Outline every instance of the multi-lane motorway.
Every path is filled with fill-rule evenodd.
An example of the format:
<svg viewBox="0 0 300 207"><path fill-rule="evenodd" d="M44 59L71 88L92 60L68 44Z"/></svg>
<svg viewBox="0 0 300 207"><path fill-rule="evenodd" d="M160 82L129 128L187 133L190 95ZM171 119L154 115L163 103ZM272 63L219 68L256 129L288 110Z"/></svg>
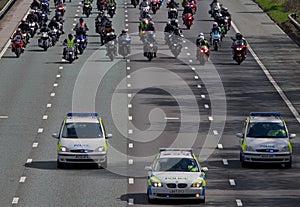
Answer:
<svg viewBox="0 0 300 207"><path fill-rule="evenodd" d="M146 206L155 206L147 203L146 192L146 174L144 170L160 147L193 147L203 165L208 167L207 180L206 203L202 206L296 206L300 201L300 183L299 179L300 165L300 138L293 139L294 153L292 169L285 169L275 166L244 168L240 167L238 139L234 135L241 130L244 119L250 111L280 111L285 118L290 131L299 135L300 85L299 47L282 32L252 1L226 0L221 1L232 13L234 26L224 40L219 51L211 51L210 61L204 66L200 66L195 59L195 38L202 31L206 37L213 23L208 12L210 2L199 0L197 4L198 10L191 30L183 30L184 40L181 54L175 59L164 43L162 31L167 21L166 2L153 18L156 29L156 36L159 46L158 57L149 63L142 53L142 44L137 34L139 10L134 8L126 0L117 2L117 13L113 20L113 25L119 35L121 28L127 28L132 38L132 55L125 59L119 57L111 63L105 55L105 47L99 47L99 39L94 30L94 19L97 14L95 8L91 17L85 20L90 28L88 39L88 48L72 65L62 61L62 47L60 43L44 52L37 45L37 38L32 38L31 43L18 60L10 50L6 50L0 61L0 147L2 156L0 176L1 190L0 206L99 206L103 207ZM94 169L80 166L62 170L56 168L56 140L50 135L58 131L62 120L67 112L72 111L98 111L103 118L108 132L113 134L113 138L109 140L110 147L108 169ZM230 36L234 36L236 30L242 31L250 46L246 61L239 66L231 58L231 43ZM81 6L78 0L66 3L65 26L66 33L70 32L81 15ZM157 204L156 206L199 206L199 204L173 202Z"/></svg>

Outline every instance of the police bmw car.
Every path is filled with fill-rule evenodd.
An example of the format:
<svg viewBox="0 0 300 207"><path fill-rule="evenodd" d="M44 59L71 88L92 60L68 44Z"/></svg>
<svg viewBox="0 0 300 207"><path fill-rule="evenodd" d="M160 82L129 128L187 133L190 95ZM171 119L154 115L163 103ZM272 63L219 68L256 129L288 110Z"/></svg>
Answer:
<svg viewBox="0 0 300 207"><path fill-rule="evenodd" d="M58 139L57 152L57 168L63 168L66 163L96 163L100 167L106 168L107 164L107 138L109 138L113 135L109 134L106 134L104 126L102 120L97 113L68 113L62 124L59 134L53 134L52 136Z"/></svg>
<svg viewBox="0 0 300 207"><path fill-rule="evenodd" d="M247 118L246 118L242 132L237 134L240 139L240 160L243 167L250 163L279 163L284 164L286 168L290 168L292 164L292 145L290 139L296 137L296 134L289 134L288 130L286 126L285 121L281 118L280 113L276 112L251 112Z"/></svg>
<svg viewBox="0 0 300 207"><path fill-rule="evenodd" d="M148 171L148 186L147 191L148 201L152 202L157 199L186 199L197 200L204 203L205 201L205 192L206 186L205 175L204 171L208 168L201 168L200 164L199 164L195 155L192 151L192 149L181 148L161 148L159 153L156 157L151 165L144 168Z"/></svg>

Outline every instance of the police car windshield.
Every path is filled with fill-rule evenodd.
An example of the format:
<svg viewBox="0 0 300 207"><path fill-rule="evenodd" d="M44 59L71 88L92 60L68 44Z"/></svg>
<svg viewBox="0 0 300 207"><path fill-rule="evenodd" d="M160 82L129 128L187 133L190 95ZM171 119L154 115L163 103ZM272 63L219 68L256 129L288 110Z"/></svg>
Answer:
<svg viewBox="0 0 300 207"><path fill-rule="evenodd" d="M154 167L154 171L173 171L192 172L199 172L199 169L197 164L195 160L194 159L186 158L160 158Z"/></svg>
<svg viewBox="0 0 300 207"><path fill-rule="evenodd" d="M257 122L259 123L250 123L248 127L247 137L264 138L285 138L287 137L287 133L285 129L284 123L261 122Z"/></svg>
<svg viewBox="0 0 300 207"><path fill-rule="evenodd" d="M66 123L64 126L62 133L62 137L65 138L99 138L103 137L103 135L100 124L98 123Z"/></svg>

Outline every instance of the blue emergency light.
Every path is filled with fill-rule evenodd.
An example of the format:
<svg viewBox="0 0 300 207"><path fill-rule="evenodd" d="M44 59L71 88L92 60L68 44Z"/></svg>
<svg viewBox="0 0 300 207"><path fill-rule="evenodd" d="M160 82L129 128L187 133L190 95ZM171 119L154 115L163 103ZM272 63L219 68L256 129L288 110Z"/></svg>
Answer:
<svg viewBox="0 0 300 207"><path fill-rule="evenodd" d="M86 112L88 113L82 112L84 113L76 112L70 112L66 114L68 115L67 116L71 117L72 116L98 116L98 113L94 112Z"/></svg>
<svg viewBox="0 0 300 207"><path fill-rule="evenodd" d="M279 117L280 116L280 112L250 112L250 114L248 115L253 116L272 116Z"/></svg>

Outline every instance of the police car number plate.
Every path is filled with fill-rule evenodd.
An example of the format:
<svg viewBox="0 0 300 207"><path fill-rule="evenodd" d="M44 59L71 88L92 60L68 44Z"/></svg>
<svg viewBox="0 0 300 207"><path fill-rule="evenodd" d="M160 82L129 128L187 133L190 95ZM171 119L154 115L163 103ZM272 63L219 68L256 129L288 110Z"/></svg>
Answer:
<svg viewBox="0 0 300 207"><path fill-rule="evenodd" d="M183 194L184 192L184 190L170 190L170 193L173 194Z"/></svg>
<svg viewBox="0 0 300 207"><path fill-rule="evenodd" d="M77 155L74 157L82 159L88 158L88 155Z"/></svg>
<svg viewBox="0 0 300 207"><path fill-rule="evenodd" d="M261 157L266 158L270 158L274 157L274 155L268 154L265 154L261 155Z"/></svg>

